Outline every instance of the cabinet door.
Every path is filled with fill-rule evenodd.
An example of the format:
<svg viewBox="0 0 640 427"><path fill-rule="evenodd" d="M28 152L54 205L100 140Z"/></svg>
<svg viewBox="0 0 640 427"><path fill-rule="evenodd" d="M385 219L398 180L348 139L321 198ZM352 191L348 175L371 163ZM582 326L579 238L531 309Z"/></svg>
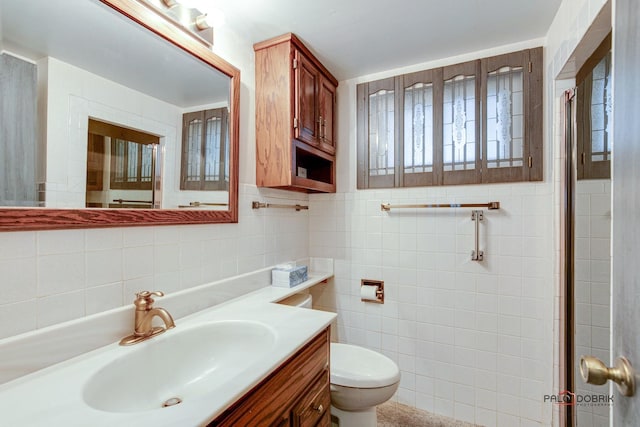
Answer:
<svg viewBox="0 0 640 427"><path fill-rule="evenodd" d="M323 77L320 81L319 98L319 113L318 124L319 122L320 149L331 154L335 154L335 115L336 87L328 80Z"/></svg>
<svg viewBox="0 0 640 427"><path fill-rule="evenodd" d="M294 137L299 140L314 146L318 146L318 134L319 128L317 107L318 103L319 72L312 62L308 60L305 56L298 51L295 51L295 91L294 96L295 110L295 114L293 122L294 130Z"/></svg>
<svg viewBox="0 0 640 427"><path fill-rule="evenodd" d="M305 407L310 414L317 414L319 420L326 411L330 404L329 379L328 369L329 357L329 334L327 329L318 334L315 338L258 385L207 425L209 427L269 426L274 427L281 427L296 424L292 417L295 408L304 415ZM303 400L307 405L296 406ZM321 405L322 411L315 409Z"/></svg>
<svg viewBox="0 0 640 427"><path fill-rule="evenodd" d="M88 133L88 140L87 163L87 181L86 191L103 191L104 160L105 146L105 136Z"/></svg>
<svg viewBox="0 0 640 427"><path fill-rule="evenodd" d="M482 157L482 183L493 182L526 181L538 173L537 168L541 166L542 159L533 157L538 150L532 149L536 141L541 141L542 124L541 115L542 99L534 99L537 76L541 78L542 62L530 59L530 52L535 53L537 49L532 49L481 59L482 98L484 103L482 110Z"/></svg>
<svg viewBox="0 0 640 427"><path fill-rule="evenodd" d="M296 405L293 410L293 421L292 425L295 427L314 427L329 414L330 400L329 373L326 369L316 380L305 393L305 394Z"/></svg>

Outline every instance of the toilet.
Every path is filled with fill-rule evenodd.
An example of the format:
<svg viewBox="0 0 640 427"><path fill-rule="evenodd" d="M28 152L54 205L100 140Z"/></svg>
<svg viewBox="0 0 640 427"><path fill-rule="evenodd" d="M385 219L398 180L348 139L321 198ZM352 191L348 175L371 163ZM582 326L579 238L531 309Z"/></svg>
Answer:
<svg viewBox="0 0 640 427"><path fill-rule="evenodd" d="M400 372L397 364L387 357L374 351L358 346L339 343L330 343L330 377L331 411L332 419L337 418L339 427L375 427L377 423L376 406L385 402L391 398L397 390L400 379ZM308 294L297 294L280 302L284 304L307 308L311 308L313 298Z"/></svg>

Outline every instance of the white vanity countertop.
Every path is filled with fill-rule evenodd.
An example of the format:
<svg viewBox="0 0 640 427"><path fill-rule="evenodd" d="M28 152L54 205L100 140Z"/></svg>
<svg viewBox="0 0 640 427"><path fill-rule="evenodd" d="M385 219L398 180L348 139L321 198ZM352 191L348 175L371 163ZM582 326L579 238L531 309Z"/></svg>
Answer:
<svg viewBox="0 0 640 427"><path fill-rule="evenodd" d="M145 342L126 347L119 346L117 342L0 385L0 425L5 426L164 426L197 426L205 424L213 419L267 376L331 323L336 315L332 313L288 306L272 303L330 278L332 273L309 275L309 280L294 288L265 287L244 296L176 320L176 327ZM225 381L213 390L186 399L180 404L175 406L134 412L107 412L88 406L83 397L85 386L92 375L111 362L158 340L162 340L193 326L211 322L234 320L256 322L266 325L275 333L277 345L265 352L256 363L251 364L241 373ZM147 372L139 372L139 380L143 381L158 374L153 366ZM156 305L162 306L161 299Z"/></svg>

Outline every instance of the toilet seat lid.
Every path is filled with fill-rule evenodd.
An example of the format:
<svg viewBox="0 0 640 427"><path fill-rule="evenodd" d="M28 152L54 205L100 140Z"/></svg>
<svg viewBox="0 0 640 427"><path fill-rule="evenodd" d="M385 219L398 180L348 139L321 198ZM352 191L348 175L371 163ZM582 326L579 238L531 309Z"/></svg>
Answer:
<svg viewBox="0 0 640 427"><path fill-rule="evenodd" d="M330 354L330 382L335 385L358 388L376 388L389 386L396 383L400 380L400 372L397 364L387 357L377 352L361 347L352 345L337 343L331 343Z"/></svg>

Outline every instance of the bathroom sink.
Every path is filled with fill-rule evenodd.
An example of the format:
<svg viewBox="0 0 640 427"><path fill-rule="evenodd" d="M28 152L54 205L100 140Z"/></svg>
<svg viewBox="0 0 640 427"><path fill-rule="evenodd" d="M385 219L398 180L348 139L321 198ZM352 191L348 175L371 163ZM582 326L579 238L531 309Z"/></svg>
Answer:
<svg viewBox="0 0 640 427"><path fill-rule="evenodd" d="M83 391L84 402L95 409L110 412L135 412L162 409L167 406L174 406L225 385L257 362L275 346L276 332L265 324L249 321L218 321L179 330L179 326L148 341L126 349L127 353L108 363L88 379Z"/></svg>

